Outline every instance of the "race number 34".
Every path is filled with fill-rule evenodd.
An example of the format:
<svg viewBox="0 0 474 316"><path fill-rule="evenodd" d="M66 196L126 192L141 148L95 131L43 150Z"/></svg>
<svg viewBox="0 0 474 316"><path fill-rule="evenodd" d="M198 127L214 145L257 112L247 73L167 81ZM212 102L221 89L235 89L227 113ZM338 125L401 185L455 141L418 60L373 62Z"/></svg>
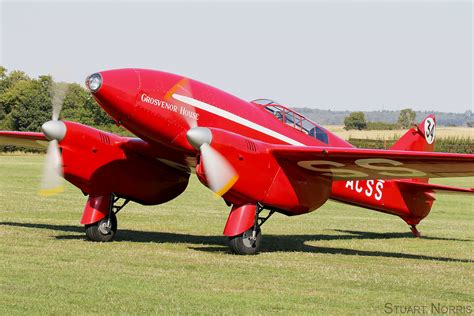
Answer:
<svg viewBox="0 0 474 316"><path fill-rule="evenodd" d="M435 122L433 118L430 117L426 119L424 123L424 130L425 138L428 144L432 144L434 142L435 138L436 129L435 126Z"/></svg>

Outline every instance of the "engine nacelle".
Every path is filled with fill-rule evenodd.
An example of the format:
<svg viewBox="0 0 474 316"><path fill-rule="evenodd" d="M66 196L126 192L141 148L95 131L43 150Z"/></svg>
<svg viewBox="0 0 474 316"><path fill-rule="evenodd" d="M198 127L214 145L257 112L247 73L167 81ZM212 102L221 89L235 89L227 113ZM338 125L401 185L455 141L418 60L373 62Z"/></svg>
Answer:
<svg viewBox="0 0 474 316"><path fill-rule="evenodd" d="M146 205L154 205L166 202L178 196L184 191L188 184L189 174L177 170L158 161L141 155L134 151L126 149L126 145L131 139L108 133L77 123L66 121L67 133L59 144L62 152L65 179L82 190L85 194L93 196L104 196L113 193L118 196Z"/></svg>
<svg viewBox="0 0 474 316"><path fill-rule="evenodd" d="M318 208L328 200L331 190L331 178L317 177L309 183L305 179L309 177L298 177L296 173L288 176L268 150L274 145L258 141L230 132L209 127L212 133L212 140L210 145L224 156L235 169L240 178L224 196L226 200L236 205L252 204L259 202L268 207L277 209L283 213L287 212L295 215L309 212ZM200 181L206 184L205 174L202 166L199 162L196 168L196 172ZM300 168L294 172L306 172Z"/></svg>

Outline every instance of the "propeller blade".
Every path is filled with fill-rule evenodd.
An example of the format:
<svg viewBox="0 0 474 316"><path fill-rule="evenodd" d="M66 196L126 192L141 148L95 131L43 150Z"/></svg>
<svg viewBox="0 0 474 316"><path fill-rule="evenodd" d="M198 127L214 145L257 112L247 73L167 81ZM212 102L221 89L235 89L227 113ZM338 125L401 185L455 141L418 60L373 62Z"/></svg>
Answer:
<svg viewBox="0 0 474 316"><path fill-rule="evenodd" d="M189 129L193 128L198 127L198 124L196 118L195 110L193 107L189 106L188 109L188 114L184 116L184 118L187 124Z"/></svg>
<svg viewBox="0 0 474 316"><path fill-rule="evenodd" d="M62 140L66 133L66 126L63 122L59 121L59 117L68 88L68 83L57 83L53 82L50 93L52 106L52 120L44 123L42 126L42 130L47 139L50 140L45 158L39 193L42 196L51 196L59 193L64 190L62 183L63 171L61 152L60 151L58 142Z"/></svg>
<svg viewBox="0 0 474 316"><path fill-rule="evenodd" d="M167 102L176 104L178 102L181 106L180 114L184 119L189 129L193 128L198 127L197 116L194 107L186 103L180 101L173 96L178 95L186 96L192 98L193 95L189 79L183 78L177 82L173 87L169 89L165 95L164 100Z"/></svg>
<svg viewBox="0 0 474 316"><path fill-rule="evenodd" d="M228 160L216 150L210 146L212 139L212 133L210 129L202 127L191 128L187 133L187 138L189 142L195 149L200 151L201 155L201 162L203 165L205 175L210 189L218 195L221 196L225 194L235 183L239 177L237 173Z"/></svg>
<svg viewBox="0 0 474 316"><path fill-rule="evenodd" d="M42 196L51 196L59 193L64 190L62 183L63 170L62 169L62 159L57 140L51 140L48 146L47 152L45 158L45 160L39 193Z"/></svg>
<svg viewBox="0 0 474 316"><path fill-rule="evenodd" d="M52 120L58 120L68 88L68 85L64 83L53 83L51 92L52 108Z"/></svg>
<svg viewBox="0 0 474 316"><path fill-rule="evenodd" d="M203 164L206 177L210 189L218 195L221 196L225 194L235 183L238 179L238 175L235 170L225 157L222 156L219 152L214 149L207 143L203 143L200 147L201 155L201 160Z"/></svg>

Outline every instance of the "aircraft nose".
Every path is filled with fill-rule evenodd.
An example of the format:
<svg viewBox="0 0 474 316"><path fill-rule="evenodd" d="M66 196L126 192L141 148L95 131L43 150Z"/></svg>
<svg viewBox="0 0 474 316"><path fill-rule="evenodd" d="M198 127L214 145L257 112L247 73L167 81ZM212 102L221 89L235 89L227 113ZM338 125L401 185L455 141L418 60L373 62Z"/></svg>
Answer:
<svg viewBox="0 0 474 316"><path fill-rule="evenodd" d="M135 110L136 98L140 86L139 73L134 69L119 69L115 70L111 70L98 72L91 75L86 78L86 86L101 107L115 119L121 121L132 115L133 111Z"/></svg>

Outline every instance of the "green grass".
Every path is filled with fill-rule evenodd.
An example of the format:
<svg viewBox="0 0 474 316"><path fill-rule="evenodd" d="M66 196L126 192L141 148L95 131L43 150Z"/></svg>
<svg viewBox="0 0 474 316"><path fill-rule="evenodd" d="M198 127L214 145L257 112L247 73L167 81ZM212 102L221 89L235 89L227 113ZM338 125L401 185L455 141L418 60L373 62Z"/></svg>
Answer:
<svg viewBox="0 0 474 316"><path fill-rule="evenodd" d="M170 203L154 207L145 207L132 203L119 214L119 230L116 242L100 244L85 241L82 227L79 222L86 198L74 187L67 185L65 193L51 198L40 198L36 194L43 156L38 155L0 155L0 314L147 313L198 314L384 314L384 304L403 305L428 305L432 304L474 306L474 199L470 196L440 195L431 213L419 226L425 238L413 239L405 222L396 217L331 202L311 214L290 218L276 213L263 227L264 238L261 255L249 257L229 255L222 232L229 209L193 178L186 193ZM432 181L438 183L474 188L474 177Z"/></svg>

